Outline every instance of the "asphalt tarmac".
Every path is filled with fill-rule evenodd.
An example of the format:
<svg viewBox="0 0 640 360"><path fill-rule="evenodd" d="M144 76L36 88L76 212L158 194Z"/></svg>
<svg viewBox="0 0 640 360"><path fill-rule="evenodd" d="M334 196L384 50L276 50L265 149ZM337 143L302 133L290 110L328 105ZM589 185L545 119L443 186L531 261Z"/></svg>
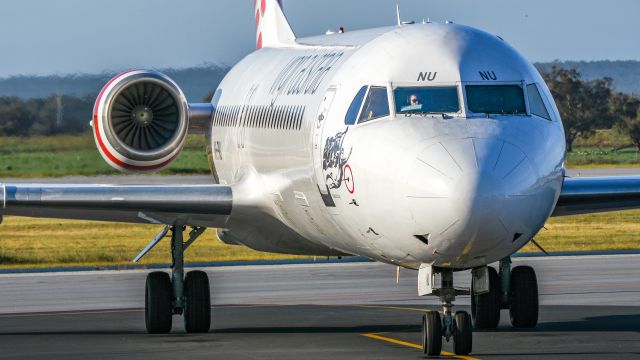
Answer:
<svg viewBox="0 0 640 360"><path fill-rule="evenodd" d="M341 264L314 264L275 266L241 266L206 268L212 288L213 328L209 334L185 335L181 317L174 317L174 327L170 335L147 335L144 329L143 307L144 281L147 271L84 272L0 275L0 358L49 359L125 358L174 359L357 359L424 358L419 348L421 314L424 310L439 309L437 299L416 297L416 272L403 269L396 284L396 267L370 262ZM514 258L514 266L525 264L533 266L538 274L541 306L539 326L534 330L516 332L509 327L508 311L503 311L500 328L493 331L474 331L474 350L470 357L484 359L640 359L640 255L608 255L601 256ZM469 286L469 273L455 274L455 286ZM455 308L469 311L469 297L460 296ZM444 343L443 351L451 351L451 344Z"/></svg>

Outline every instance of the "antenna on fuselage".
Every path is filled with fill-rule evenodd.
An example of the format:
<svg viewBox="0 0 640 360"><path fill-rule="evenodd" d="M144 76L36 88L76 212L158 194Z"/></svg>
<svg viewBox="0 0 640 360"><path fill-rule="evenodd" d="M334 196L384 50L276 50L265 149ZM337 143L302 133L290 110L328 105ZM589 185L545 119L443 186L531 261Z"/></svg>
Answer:
<svg viewBox="0 0 640 360"><path fill-rule="evenodd" d="M406 25L414 24L416 22L412 21L402 21L401 18L399 6L399 4L397 4L396 7L397 23L399 27Z"/></svg>

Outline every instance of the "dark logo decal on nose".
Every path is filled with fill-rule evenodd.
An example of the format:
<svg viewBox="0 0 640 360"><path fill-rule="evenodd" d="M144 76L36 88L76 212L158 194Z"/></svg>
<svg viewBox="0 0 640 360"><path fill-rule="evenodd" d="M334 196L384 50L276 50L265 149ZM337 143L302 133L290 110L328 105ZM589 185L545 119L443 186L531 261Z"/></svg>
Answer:
<svg viewBox="0 0 640 360"><path fill-rule="evenodd" d="M343 132L339 132L333 136L326 139L323 155L323 169L325 173L325 181L329 189L336 189L341 186L344 180L344 169L351 155L353 149L351 147L347 153L343 146L344 141L349 128L346 128Z"/></svg>

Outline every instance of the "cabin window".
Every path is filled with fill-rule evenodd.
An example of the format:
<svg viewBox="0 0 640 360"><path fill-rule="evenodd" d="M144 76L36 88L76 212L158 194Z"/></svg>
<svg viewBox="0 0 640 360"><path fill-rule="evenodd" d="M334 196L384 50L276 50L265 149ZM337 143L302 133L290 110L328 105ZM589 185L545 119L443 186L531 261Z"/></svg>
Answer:
<svg viewBox="0 0 640 360"><path fill-rule="evenodd" d="M368 87L364 85L358 92L352 102L349 108L345 117L345 125L354 125L355 123L365 95Z"/></svg>
<svg viewBox="0 0 640 360"><path fill-rule="evenodd" d="M362 108L358 122L362 123L390 115L389 105L387 91L387 87L377 87L371 86L369 90L367 97Z"/></svg>
<svg viewBox="0 0 640 360"><path fill-rule="evenodd" d="M518 85L467 85L466 88L467 99L469 110L474 113L478 113L512 115L526 115L526 110L523 91L522 87Z"/></svg>
<svg viewBox="0 0 640 360"><path fill-rule="evenodd" d="M535 115L548 120L552 120L546 108L543 100L535 83L527 85L527 90L529 102L530 110L531 114Z"/></svg>
<svg viewBox="0 0 640 360"><path fill-rule="evenodd" d="M405 114L444 113L454 113L460 111L458 92L457 87L453 86L449 87L401 87L394 89L394 93L396 113L401 114Z"/></svg>

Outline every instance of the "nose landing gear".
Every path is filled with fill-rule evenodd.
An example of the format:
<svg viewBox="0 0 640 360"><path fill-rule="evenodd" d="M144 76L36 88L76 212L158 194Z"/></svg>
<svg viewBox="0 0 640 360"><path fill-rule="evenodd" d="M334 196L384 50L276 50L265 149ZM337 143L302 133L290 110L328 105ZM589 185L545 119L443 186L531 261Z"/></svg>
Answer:
<svg viewBox="0 0 640 360"><path fill-rule="evenodd" d="M456 295L467 295L471 292L465 289L455 289L453 286L453 271L450 269L435 269L430 266L422 266L419 271L419 295L423 296L432 294L438 296L442 302L443 306L442 317L439 312L432 311L427 313L423 316L422 329L423 333L422 337L423 353L429 356L435 356L440 355L442 347L442 337L448 342L453 338L453 346L455 355L468 355L472 350L472 326L471 317L466 311L459 311L452 313L453 302ZM435 288L435 276L437 272L441 275L441 287Z"/></svg>

